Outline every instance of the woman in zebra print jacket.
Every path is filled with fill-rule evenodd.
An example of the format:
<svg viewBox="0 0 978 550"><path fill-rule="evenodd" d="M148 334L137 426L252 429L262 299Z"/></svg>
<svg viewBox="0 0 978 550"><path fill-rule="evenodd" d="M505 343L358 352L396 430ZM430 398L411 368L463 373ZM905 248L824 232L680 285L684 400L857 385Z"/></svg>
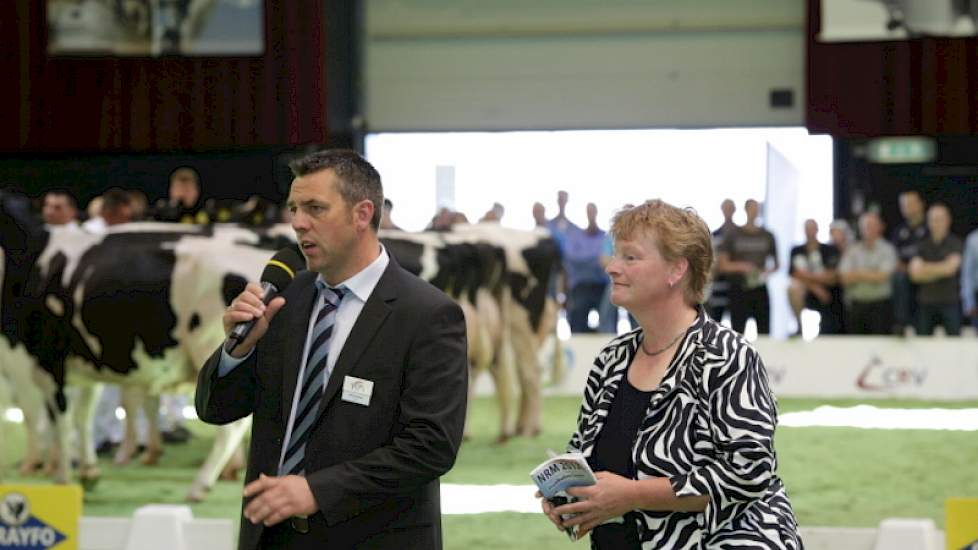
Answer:
<svg viewBox="0 0 978 550"><path fill-rule="evenodd" d="M612 340L597 356L589 375L577 427L568 449L584 453L599 479L597 485L569 490L583 500L555 508L543 500L544 511L558 527L580 525L579 537L591 532L591 549L803 548L783 483L777 475L773 437L777 420L776 406L762 361L753 347L740 335L709 319L701 305L713 259L710 232L697 213L656 200L617 213L611 231L615 241L615 256L606 269L613 281L612 302L629 310L641 327ZM563 523L559 514L578 514Z"/></svg>

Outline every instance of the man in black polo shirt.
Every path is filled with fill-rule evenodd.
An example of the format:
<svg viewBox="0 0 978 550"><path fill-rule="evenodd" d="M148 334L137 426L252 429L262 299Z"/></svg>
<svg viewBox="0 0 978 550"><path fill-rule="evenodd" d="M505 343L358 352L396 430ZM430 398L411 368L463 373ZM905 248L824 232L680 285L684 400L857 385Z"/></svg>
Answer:
<svg viewBox="0 0 978 550"><path fill-rule="evenodd" d="M841 327L837 326L833 308L834 295L831 288L837 284L836 269L840 259L839 251L832 245L820 243L817 238L819 224L813 219L807 219L804 224L806 242L793 248L789 255L789 272L790 280L788 292L789 303L795 316L798 328L795 335L801 335L801 313L804 308L812 309L821 315L819 334L833 334L841 331Z"/></svg>
<svg viewBox="0 0 978 550"><path fill-rule="evenodd" d="M774 235L759 224L760 205L756 200L750 199L745 202L746 223L727 234L720 247L718 272L728 275L731 284L729 291L729 303L731 315L731 329L743 334L747 319L751 317L755 319L758 334L769 335L770 315L770 302L766 284L769 275L778 269L777 249Z"/></svg>
<svg viewBox="0 0 978 550"><path fill-rule="evenodd" d="M719 323L723 317L725 311L729 310L729 293L730 281L727 275L718 271L718 266L714 264L714 273L707 302L707 310L710 316ZM719 254L724 238L739 227L732 220L736 207L734 201L728 198L721 203L721 209L724 219L723 224L711 233L715 258Z"/></svg>
<svg viewBox="0 0 978 550"><path fill-rule="evenodd" d="M917 335L931 335L936 325L941 324L948 335L956 336L960 334L961 322L959 279L958 273L961 265L962 243L958 237L950 233L951 215L948 207L937 202L927 210L927 223L930 235L918 243L918 254L910 261L909 272L911 280L919 285L917 297L918 309Z"/></svg>
<svg viewBox="0 0 978 550"><path fill-rule="evenodd" d="M898 252L898 265L892 276L894 315L894 334L904 336L905 328L913 323L917 310L916 296L918 286L912 282L908 274L909 263L918 253L918 243L928 237L925 203L917 191L909 190L899 194L899 206L903 221L893 232L891 240Z"/></svg>

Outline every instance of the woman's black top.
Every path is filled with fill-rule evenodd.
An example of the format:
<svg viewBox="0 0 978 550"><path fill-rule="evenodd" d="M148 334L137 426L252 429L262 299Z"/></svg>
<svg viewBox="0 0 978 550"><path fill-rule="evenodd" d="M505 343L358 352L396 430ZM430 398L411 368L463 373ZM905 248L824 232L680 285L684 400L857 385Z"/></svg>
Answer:
<svg viewBox="0 0 978 550"><path fill-rule="evenodd" d="M637 389L628 381L626 373L607 417L605 426L597 440L592 455L587 459L593 471L608 471L627 478L635 478L635 469L632 457L632 448L642 421L646 415L652 392L645 392ZM638 518L634 516L634 512L629 512L625 517L624 523L618 523L601 525L594 529L591 536L591 548L595 550L616 549L641 549L638 533Z"/></svg>

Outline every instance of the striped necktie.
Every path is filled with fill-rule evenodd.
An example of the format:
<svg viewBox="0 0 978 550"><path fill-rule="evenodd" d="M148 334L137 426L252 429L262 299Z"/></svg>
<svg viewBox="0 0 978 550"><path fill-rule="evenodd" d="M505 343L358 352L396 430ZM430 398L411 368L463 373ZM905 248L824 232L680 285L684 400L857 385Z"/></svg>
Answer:
<svg viewBox="0 0 978 550"><path fill-rule="evenodd" d="M305 448L312 426L318 415L324 389L330 373L327 369L329 341L333 331L337 309L346 291L343 287L335 289L324 286L320 292L323 297L323 303L315 322L307 361L302 378L298 403L287 448L280 471L280 475L304 474L304 462Z"/></svg>

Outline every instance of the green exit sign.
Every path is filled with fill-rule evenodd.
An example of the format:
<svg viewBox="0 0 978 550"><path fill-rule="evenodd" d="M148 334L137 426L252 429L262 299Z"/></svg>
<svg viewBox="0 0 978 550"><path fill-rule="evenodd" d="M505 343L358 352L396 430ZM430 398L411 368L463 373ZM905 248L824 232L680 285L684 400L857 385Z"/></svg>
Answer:
<svg viewBox="0 0 978 550"><path fill-rule="evenodd" d="M919 163L933 161L936 156L936 145L933 139L926 137L890 137L871 140L867 147L867 158L871 161L877 163Z"/></svg>

